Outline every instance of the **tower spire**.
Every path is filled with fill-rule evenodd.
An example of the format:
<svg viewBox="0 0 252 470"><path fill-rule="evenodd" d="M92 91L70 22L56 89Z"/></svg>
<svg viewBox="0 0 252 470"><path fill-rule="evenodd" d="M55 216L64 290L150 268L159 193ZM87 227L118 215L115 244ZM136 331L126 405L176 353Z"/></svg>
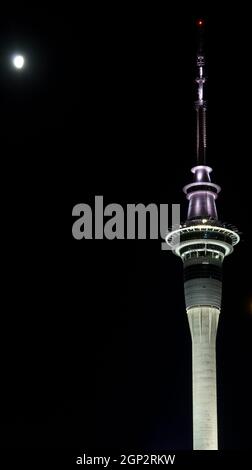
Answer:
<svg viewBox="0 0 252 470"><path fill-rule="evenodd" d="M204 39L204 21L201 19L197 21L198 37L198 41L197 58L196 62L197 66L197 75L196 79L197 87L197 99L195 102L195 107L197 115L197 165L204 165L206 162L206 145L207 147L206 138L206 102L204 99L204 86L206 81L205 72L205 59L203 39Z"/></svg>
<svg viewBox="0 0 252 470"><path fill-rule="evenodd" d="M203 42L204 37L204 22L202 19L197 21L198 37L197 62L197 76L196 80L197 86L197 99L195 102L195 107L197 114L197 163L191 170L194 175L193 182L184 187L184 191L189 201L187 220L198 220L202 219L213 220L218 220L218 216L215 202L221 189L219 186L211 182L210 172L211 173L213 169L206 165L206 102L204 99L204 85L206 81L205 72L205 58Z"/></svg>

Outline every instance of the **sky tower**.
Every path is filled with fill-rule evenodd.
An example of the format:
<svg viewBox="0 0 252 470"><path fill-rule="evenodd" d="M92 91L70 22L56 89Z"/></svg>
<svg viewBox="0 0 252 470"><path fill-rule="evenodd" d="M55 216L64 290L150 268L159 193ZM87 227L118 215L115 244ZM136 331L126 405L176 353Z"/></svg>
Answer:
<svg viewBox="0 0 252 470"><path fill-rule="evenodd" d="M197 135L196 164L191 170L194 180L183 188L189 203L187 215L187 219L179 229L168 234L166 241L176 255L182 259L184 270L184 289L186 310L188 318L192 342L192 376L193 398L193 450L218 450L217 416L216 373L216 338L219 316L221 308L222 286L222 264L225 257L233 252L233 246L239 242L239 236L236 229L219 221L216 208L216 200L221 189L218 185L211 182L210 174L212 170L206 163L206 151L207 147L206 134L206 102L204 98L205 74L205 58L203 44L204 20L198 20L197 25L199 38L196 63L197 67L197 98L195 105L197 120Z"/></svg>

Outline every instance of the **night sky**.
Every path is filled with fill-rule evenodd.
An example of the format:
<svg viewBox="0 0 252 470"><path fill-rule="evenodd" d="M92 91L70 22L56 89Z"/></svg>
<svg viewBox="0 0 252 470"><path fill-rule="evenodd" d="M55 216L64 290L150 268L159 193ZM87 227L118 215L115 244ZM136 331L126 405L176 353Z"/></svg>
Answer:
<svg viewBox="0 0 252 470"><path fill-rule="evenodd" d="M184 302L182 262L168 251L161 251L161 240L75 240L72 236L72 207L78 203L87 203L94 207L94 195L103 195L105 204L116 202L126 208L127 203L181 203L185 220L187 204L181 188L191 181L190 169L195 163L195 113L193 108L196 41L193 22L202 12L177 13L164 9L162 5L136 10L135 6L111 7L106 4L88 9L35 7L6 12L0 17L1 212L2 216L1 365L0 435L2 448L65 448L132 450L190 450L192 446L191 342ZM251 28L249 14L233 9L223 14L207 13L206 49L208 84L208 164L214 168L213 180L223 188L218 201L219 218L237 226L242 233L240 243L224 263L223 304L217 340L219 447L226 450L247 450L251 448L252 398L251 365L252 361L251 214ZM27 66L19 73L10 65L10 55L17 50L27 57Z"/></svg>

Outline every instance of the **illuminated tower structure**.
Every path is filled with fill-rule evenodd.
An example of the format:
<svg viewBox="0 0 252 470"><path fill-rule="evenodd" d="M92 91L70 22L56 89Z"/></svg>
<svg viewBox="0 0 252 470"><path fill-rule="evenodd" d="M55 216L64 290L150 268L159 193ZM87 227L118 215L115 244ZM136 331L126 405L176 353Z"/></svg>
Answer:
<svg viewBox="0 0 252 470"><path fill-rule="evenodd" d="M193 182L187 185L183 189L189 202L186 222L177 229L167 235L166 241L175 254L182 258L184 269L184 287L186 310L189 322L192 342L192 376L193 398L193 450L218 450L217 415L216 374L216 337L222 297L222 264L225 257L233 252L233 246L239 242L239 236L235 228L219 221L216 208L216 200L221 187L211 182L210 174L212 170L206 163L206 103L204 99L205 69L205 58L203 48L203 20L198 20L199 44L197 54L197 65L198 75L196 79L198 96L195 105L197 117L197 164L192 168Z"/></svg>

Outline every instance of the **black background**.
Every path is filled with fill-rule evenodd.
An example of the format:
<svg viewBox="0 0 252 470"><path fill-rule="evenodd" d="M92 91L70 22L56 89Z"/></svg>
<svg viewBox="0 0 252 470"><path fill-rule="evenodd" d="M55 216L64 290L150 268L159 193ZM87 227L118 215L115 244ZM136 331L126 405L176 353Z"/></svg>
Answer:
<svg viewBox="0 0 252 470"><path fill-rule="evenodd" d="M195 36L194 20L202 11L175 13L162 6L125 6L100 6L54 10L44 7L22 8L2 14L0 21L1 157L2 270L1 309L1 391L0 420L1 446L5 448L79 448L156 451L160 449L190 450L192 445L191 370L191 344L183 297L182 262L170 253L161 251L160 241L74 240L72 236L72 207L81 202L94 206L94 195L104 195L104 204L116 202L124 207L129 203L181 203L186 216L186 203L181 187L191 180L190 169L194 164L195 128L193 81L194 76ZM251 117L250 18L246 11L229 9L226 13L206 12L207 25L206 50L208 61L208 162L214 169L214 181L223 186L218 205L220 219L235 224L242 233L242 240L231 257L225 260L222 310L217 341L218 361L219 443L221 450L245 450L251 448L252 396L251 371L252 352L251 229ZM27 58L27 67L21 73L12 69L9 57L15 51L22 51Z"/></svg>

